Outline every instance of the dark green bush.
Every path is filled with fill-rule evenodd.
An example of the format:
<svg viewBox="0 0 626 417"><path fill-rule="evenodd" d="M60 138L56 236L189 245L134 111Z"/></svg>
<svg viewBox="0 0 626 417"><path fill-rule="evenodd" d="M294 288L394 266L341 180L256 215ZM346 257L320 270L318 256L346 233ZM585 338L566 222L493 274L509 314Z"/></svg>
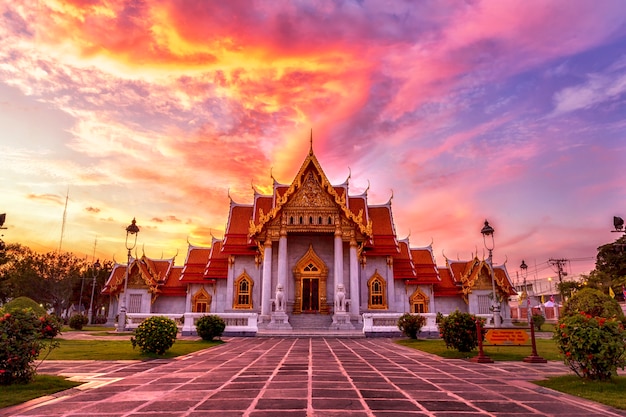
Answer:
<svg viewBox="0 0 626 417"><path fill-rule="evenodd" d="M542 326L545 322L546 321L544 316L541 314L533 314L532 317L532 322L534 326L537 331L540 331Z"/></svg>
<svg viewBox="0 0 626 417"><path fill-rule="evenodd" d="M175 321L163 316L153 316L143 321L135 331L135 336L131 338L131 343L134 349L137 346L144 353L155 353L162 356L175 342L178 330L177 326Z"/></svg>
<svg viewBox="0 0 626 417"><path fill-rule="evenodd" d="M478 339L476 322L480 321L481 325L484 326L484 319L480 318L468 313L463 313L457 310L448 316L440 319L439 326L440 335L448 348L456 349L460 352L469 352L475 349L478 345ZM484 330L482 336L484 339Z"/></svg>
<svg viewBox="0 0 626 417"><path fill-rule="evenodd" d="M75 314L77 315L74 315L70 318L69 323L70 328L77 330L82 330L83 326L87 324L88 324L88 317L84 315L80 314Z"/></svg>
<svg viewBox="0 0 626 417"><path fill-rule="evenodd" d="M196 323L196 330L198 335L204 340L210 341L217 337L221 336L226 326L224 320L217 315L207 315L199 318Z"/></svg>
<svg viewBox="0 0 626 417"><path fill-rule="evenodd" d="M416 339L420 331L422 326L426 323L426 317L417 314L404 313L399 319L397 325L404 335L412 339Z"/></svg>
<svg viewBox="0 0 626 417"><path fill-rule="evenodd" d="M60 327L58 320L52 316L45 315L40 318L30 309L19 310L15 309L0 316L0 385L8 385L16 383L27 383L31 381L36 373L35 361L43 349L50 351L59 345L51 340L59 333Z"/></svg>
<svg viewBox="0 0 626 417"><path fill-rule="evenodd" d="M573 316L583 312L593 317L616 318L620 320L624 320L624 314L618 302L608 295L599 290L591 288L585 288L576 292L569 300L565 302L563 310L563 316Z"/></svg>

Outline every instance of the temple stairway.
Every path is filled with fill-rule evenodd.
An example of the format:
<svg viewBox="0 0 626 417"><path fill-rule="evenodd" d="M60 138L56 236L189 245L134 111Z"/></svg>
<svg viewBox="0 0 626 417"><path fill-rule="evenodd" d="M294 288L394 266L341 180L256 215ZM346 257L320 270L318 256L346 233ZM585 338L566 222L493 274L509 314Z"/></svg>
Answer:
<svg viewBox="0 0 626 417"><path fill-rule="evenodd" d="M356 321L351 321L355 328L354 330L329 330L332 323L332 315L310 314L289 314L289 322L292 326L292 330L268 330L263 324L259 326L257 337L329 337L352 338L362 338L366 336L362 333L363 324Z"/></svg>

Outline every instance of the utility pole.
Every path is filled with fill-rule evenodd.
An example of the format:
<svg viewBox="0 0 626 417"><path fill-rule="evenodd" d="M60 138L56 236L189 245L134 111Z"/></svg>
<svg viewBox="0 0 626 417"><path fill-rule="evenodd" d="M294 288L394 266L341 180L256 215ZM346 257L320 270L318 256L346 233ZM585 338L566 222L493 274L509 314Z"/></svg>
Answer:
<svg viewBox="0 0 626 417"><path fill-rule="evenodd" d="M562 291L562 286L561 286L564 276L567 276L567 272L564 271L564 267L570 260L562 258L556 259L551 257L548 262L551 265L555 267L558 274L559 282L558 290L560 297L560 301L563 303L564 299ZM558 303L559 305L558 299L554 306L555 310L555 317L558 321L559 317L559 310Z"/></svg>

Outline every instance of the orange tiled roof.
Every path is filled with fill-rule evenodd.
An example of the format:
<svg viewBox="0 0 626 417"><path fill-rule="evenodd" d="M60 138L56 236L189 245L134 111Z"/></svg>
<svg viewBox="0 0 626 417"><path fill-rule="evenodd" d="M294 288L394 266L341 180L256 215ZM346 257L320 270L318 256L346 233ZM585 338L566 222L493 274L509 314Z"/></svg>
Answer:
<svg viewBox="0 0 626 417"><path fill-rule="evenodd" d="M211 248L199 247L192 246L190 245L188 249L187 257L181 272L180 279L183 282L189 283L202 282L203 280L204 273L210 254Z"/></svg>
<svg viewBox="0 0 626 417"><path fill-rule="evenodd" d="M228 270L228 254L221 250L223 242L214 238L208 262L203 274L203 278L206 280L225 279L227 278Z"/></svg>
<svg viewBox="0 0 626 417"><path fill-rule="evenodd" d="M372 241L367 246L367 255L395 255L399 253L399 248L393 224L391 209L391 204L381 206L372 206L368 207L369 216L372 223Z"/></svg>
<svg viewBox="0 0 626 417"><path fill-rule="evenodd" d="M411 259L409 246L407 241L399 241L399 253L393 256L393 263L394 279L411 280L416 280L416 272Z"/></svg>
<svg viewBox="0 0 626 417"><path fill-rule="evenodd" d="M440 282L439 272L435 262L431 246L424 248L415 248L411 249L412 262L416 271L417 278L417 282L421 284L434 284Z"/></svg>
<svg viewBox="0 0 626 417"><path fill-rule="evenodd" d="M160 287L161 295L166 296L186 296L187 287L186 283L182 282L180 279L182 273L183 267L179 266L173 266L171 269L166 281L164 285Z"/></svg>
<svg viewBox="0 0 626 417"><path fill-rule="evenodd" d="M361 225L365 226L367 225L369 218L367 203L365 196L360 196L354 197L350 196L348 200L349 206L350 211L357 217L361 211L363 213Z"/></svg>
<svg viewBox="0 0 626 417"><path fill-rule="evenodd" d="M253 205L242 205L231 202L230 212L227 227L224 235L223 246L223 251L230 254L255 254L256 248L254 244L250 239L248 234L250 221L252 217L254 209Z"/></svg>
<svg viewBox="0 0 626 417"><path fill-rule="evenodd" d="M460 287L455 283L451 273L450 269L446 267L438 267L438 270L441 281L434 285L434 297L449 297L458 296L460 293Z"/></svg>

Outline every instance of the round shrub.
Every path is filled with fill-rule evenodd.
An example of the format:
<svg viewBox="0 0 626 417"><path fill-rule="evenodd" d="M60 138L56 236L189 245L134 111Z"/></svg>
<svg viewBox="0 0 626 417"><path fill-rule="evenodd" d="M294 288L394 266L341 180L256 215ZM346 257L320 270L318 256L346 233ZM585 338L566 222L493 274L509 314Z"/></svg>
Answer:
<svg viewBox="0 0 626 417"><path fill-rule="evenodd" d="M35 375L36 369L34 363L41 351L47 347L48 352L57 346L55 343L45 339L51 339L59 333L60 323L52 316L44 316L40 318L30 309L22 309L9 312L0 315L0 385L8 385L16 383L29 383Z"/></svg>
<svg viewBox="0 0 626 417"><path fill-rule="evenodd" d="M397 325L404 335L412 339L416 339L420 331L422 326L426 323L426 317L417 314L404 313L399 319Z"/></svg>
<svg viewBox="0 0 626 417"><path fill-rule="evenodd" d="M87 324L88 324L88 317L84 315L80 314L75 314L77 315L74 315L70 318L69 323L70 328L77 330L82 330L83 326Z"/></svg>
<svg viewBox="0 0 626 417"><path fill-rule="evenodd" d="M608 380L616 374L617 368L624 369L626 364L626 350L624 326L621 321L615 318L596 317L581 311L577 314L563 317L559 322L554 335L559 351L563 355L565 364L569 367L580 377L592 380Z"/></svg>
<svg viewBox="0 0 626 417"><path fill-rule="evenodd" d="M475 349L478 345L477 327L476 324L478 320L484 326L484 319L480 318L468 313L463 313L457 310L446 317L441 318L439 324L440 335L448 348L456 349L460 352L469 352ZM484 339L484 329L482 336Z"/></svg>
<svg viewBox="0 0 626 417"><path fill-rule="evenodd" d="M135 336L131 338L131 343L134 349L137 346L144 353L154 353L162 356L175 342L178 330L177 326L175 321L163 316L153 316L143 321L135 331Z"/></svg>
<svg viewBox="0 0 626 417"><path fill-rule="evenodd" d="M17 310L31 309L35 314L39 316L43 315L47 313L45 309L36 302L30 298L22 296L14 299L5 304L2 309L3 312L11 312Z"/></svg>
<svg viewBox="0 0 626 417"><path fill-rule="evenodd" d="M537 331L540 331L542 326L545 322L546 321L544 316L541 314L533 314L532 317L532 322L534 326Z"/></svg>
<svg viewBox="0 0 626 417"><path fill-rule="evenodd" d="M564 305L563 312L563 316L573 316L583 312L593 317L616 318L620 320L624 320L624 314L618 302L608 295L599 290L591 288L584 288L573 295Z"/></svg>
<svg viewBox="0 0 626 417"><path fill-rule="evenodd" d="M226 325L223 319L217 315L206 315L199 318L196 323L196 330L198 335L204 340L211 341L216 337L220 337L225 329Z"/></svg>

